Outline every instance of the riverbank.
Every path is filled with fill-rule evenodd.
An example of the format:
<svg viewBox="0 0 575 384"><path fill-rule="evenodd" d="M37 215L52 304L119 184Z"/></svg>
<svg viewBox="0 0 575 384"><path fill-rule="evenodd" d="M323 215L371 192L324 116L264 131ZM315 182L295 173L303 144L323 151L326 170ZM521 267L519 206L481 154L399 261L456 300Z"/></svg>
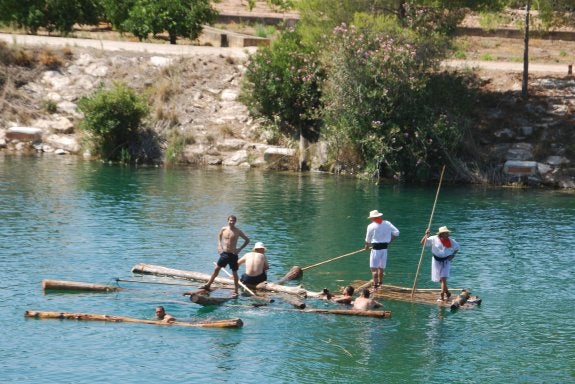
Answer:
<svg viewBox="0 0 575 384"><path fill-rule="evenodd" d="M110 85L115 81L122 81L138 91L158 93L153 108L156 115L169 116L169 125L153 127L161 135L176 127L175 133L187 136L189 142L178 159L167 159L189 164L253 167L279 166L289 167L294 153L288 142L280 142L268 135L237 100L245 61L254 48L223 48L202 46L137 43L122 41L0 34L0 39L13 46L30 48L31 55L56 57L62 64L56 70L45 65L34 68L10 69L4 96L3 114L0 118L0 147L7 151L37 150L47 153L65 153L84 154L81 147L82 136L76 129L80 116L76 109L76 100L92 92L101 84ZM521 99L522 63L472 59L487 57L485 53L472 55L469 59L446 62L446 67L463 71L474 70L482 80L482 87L490 102L478 104L475 132L483 163L492 165L494 173L468 175L481 184L521 181L529 184L563 188L575 188L575 172L573 165L575 151L570 134L575 104L570 96L575 89L573 78L567 74L567 62L553 62L553 57L569 60L568 56L550 52L552 48L543 49L544 42L537 41L534 45L540 47L531 64L529 86L531 98L526 102ZM8 128L31 127L41 130L42 145L29 146L25 140L12 140ZM492 57L500 57L495 51L518 52L512 45L522 44L514 39L496 40L491 38ZM323 146L314 146L313 169L327 169ZM519 172L504 174L505 164L511 161L523 166ZM468 50L478 52L481 45L473 39L474 45L467 45ZM558 42L547 42L549 47L557 47ZM562 49L571 50L569 45L561 44Z"/></svg>

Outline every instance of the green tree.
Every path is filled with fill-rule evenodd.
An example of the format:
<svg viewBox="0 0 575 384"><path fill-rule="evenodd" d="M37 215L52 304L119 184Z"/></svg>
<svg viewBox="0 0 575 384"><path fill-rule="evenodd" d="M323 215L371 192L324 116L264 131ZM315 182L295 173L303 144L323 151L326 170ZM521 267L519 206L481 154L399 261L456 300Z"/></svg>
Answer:
<svg viewBox="0 0 575 384"><path fill-rule="evenodd" d="M453 32L456 24L467 10L502 10L507 0L340 0L336 1L314 0L300 0L294 5L300 13L300 23L302 36L306 43L321 44L328 32L342 23L351 24L356 18L357 14L364 13L374 17L384 16L390 18L395 18L397 22L413 29L427 27L429 32Z"/></svg>
<svg viewBox="0 0 575 384"><path fill-rule="evenodd" d="M6 24L11 24L25 28L32 34L36 34L40 28L44 28L49 32L57 31L65 35L73 31L74 24L97 24L101 15L101 11L99 7L99 3L95 0L31 0L23 2L15 0L2 0L0 3L0 21Z"/></svg>
<svg viewBox="0 0 575 384"><path fill-rule="evenodd" d="M299 34L295 31L287 31L268 48L262 48L249 59L242 89L242 99L252 113L262 116L279 128L282 133L300 140L300 170L308 169L307 153L308 141L315 141L319 138L321 122L321 84L324 78L324 72L320 63L312 50L302 45Z"/></svg>
<svg viewBox="0 0 575 384"><path fill-rule="evenodd" d="M130 10L127 18L122 25L124 29L132 33L142 40L150 33L156 34L164 31L168 32L170 44L176 44L178 36L192 39L196 39L202 31L202 25L212 23L218 13L210 6L210 0L182 0L178 1L168 0L136 0L133 6Z"/></svg>
<svg viewBox="0 0 575 384"><path fill-rule="evenodd" d="M116 161L130 162L138 151L141 125L143 120L148 114L147 102L133 90L122 83L118 83L110 90L101 88L90 97L83 97L79 100L78 107L84 114L84 118L81 122L80 127L91 135L93 149L102 159Z"/></svg>
<svg viewBox="0 0 575 384"><path fill-rule="evenodd" d="M115 29L122 31L124 31L124 22L129 18L129 14L130 10L135 4L136 0L125 0L121 1L113 0L99 0L101 6L103 10L103 16L105 20L110 22Z"/></svg>

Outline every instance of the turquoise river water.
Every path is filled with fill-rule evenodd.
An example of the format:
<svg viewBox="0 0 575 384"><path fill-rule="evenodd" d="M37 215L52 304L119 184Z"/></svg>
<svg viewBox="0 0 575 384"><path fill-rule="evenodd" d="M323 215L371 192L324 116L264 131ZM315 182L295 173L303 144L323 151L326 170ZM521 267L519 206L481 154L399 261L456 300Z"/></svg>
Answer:
<svg viewBox="0 0 575 384"><path fill-rule="evenodd" d="M0 329L0 381L4 383L504 383L575 383L574 267L575 195L566 192L468 187L442 185L431 228L448 225L463 248L452 264L451 287L466 287L484 300L479 308L452 311L431 305L384 301L385 309L392 311L392 318L380 319L272 310L290 307L279 300L265 308L249 307L249 299L241 296L234 305L201 308L181 295L194 287L119 282L115 279L142 280L130 272L134 264L145 263L209 273L217 256L216 235L230 213L238 216L238 226L254 241L264 241L269 248L270 280L281 278L293 265L308 266L362 248L369 210L379 209L402 233L390 248L386 284L412 286L421 252L419 241L428 223L437 186L393 186L322 174L288 174L239 169L145 168L136 169L83 161L72 157L20 157L0 154ZM238 329L214 329L84 321L24 319L25 310L60 311L106 314L151 319L158 304L182 321L241 318L245 325ZM353 281L369 279L368 254L364 252L306 270L300 282L307 290L336 289ZM116 293L43 293L41 286L43 278L119 285L127 289ZM417 285L422 288L436 288L430 280L430 256L426 251ZM326 308L331 304L307 299L307 307ZM157 282L193 283L168 278L144 277Z"/></svg>

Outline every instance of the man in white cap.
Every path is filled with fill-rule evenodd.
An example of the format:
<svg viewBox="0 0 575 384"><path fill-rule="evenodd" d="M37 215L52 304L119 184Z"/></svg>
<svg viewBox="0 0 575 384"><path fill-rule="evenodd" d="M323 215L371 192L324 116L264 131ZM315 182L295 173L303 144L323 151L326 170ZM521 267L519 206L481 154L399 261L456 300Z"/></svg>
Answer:
<svg viewBox="0 0 575 384"><path fill-rule="evenodd" d="M256 285L267 280L267 276L266 271L270 268L265 254L265 245L261 242L256 242L252 252L248 252L238 260L238 265L245 264L246 271L241 277L240 281L247 285Z"/></svg>
<svg viewBox="0 0 575 384"><path fill-rule="evenodd" d="M368 217L372 222L368 225L365 240L365 249L371 249L370 256L370 268L372 275L374 289L377 289L381 285L387 262L387 248L390 243L399 236L400 232L392 223L382 218L383 214L376 210L372 210Z"/></svg>
<svg viewBox="0 0 575 384"><path fill-rule="evenodd" d="M456 255L460 248L459 243L454 239L449 237L451 231L446 226L442 226L438 230L437 234L433 236L429 236L431 231L427 227L425 234L421 240L421 244L431 248L433 258L432 259L431 278L433 282L440 282L441 290L441 295L439 300L443 301L450 298L451 294L448 289L447 282L450 272L450 262Z"/></svg>

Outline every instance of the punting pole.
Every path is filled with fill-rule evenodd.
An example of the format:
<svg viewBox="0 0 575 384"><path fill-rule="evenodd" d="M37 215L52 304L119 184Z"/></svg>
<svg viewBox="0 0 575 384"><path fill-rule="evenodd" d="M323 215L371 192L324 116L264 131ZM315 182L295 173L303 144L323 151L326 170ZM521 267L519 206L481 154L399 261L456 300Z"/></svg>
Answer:
<svg viewBox="0 0 575 384"><path fill-rule="evenodd" d="M366 249L362 248L361 249L339 256L305 267L301 268L302 267L296 266L292 267L288 273L281 279L276 284L281 284L284 282L298 278L303 277L303 271L313 268L318 266L338 259L356 254L365 250Z"/></svg>
<svg viewBox="0 0 575 384"><path fill-rule="evenodd" d="M427 230L431 228L432 221L441 186L445 169L445 165L444 165L441 172L440 178L437 189L435 199L427 228ZM411 298L413 299L416 288L417 281L420 270L423 257L425 249L425 242L422 246L421 254L420 257L411 293Z"/></svg>
<svg viewBox="0 0 575 384"><path fill-rule="evenodd" d="M244 283L239 280L239 277L238 280L239 285L241 285L244 290L245 290L253 296L256 296L254 292L249 289ZM232 275L224 268L221 269L230 277L232 277ZM216 265L217 267L217 265L214 261L214 265Z"/></svg>

